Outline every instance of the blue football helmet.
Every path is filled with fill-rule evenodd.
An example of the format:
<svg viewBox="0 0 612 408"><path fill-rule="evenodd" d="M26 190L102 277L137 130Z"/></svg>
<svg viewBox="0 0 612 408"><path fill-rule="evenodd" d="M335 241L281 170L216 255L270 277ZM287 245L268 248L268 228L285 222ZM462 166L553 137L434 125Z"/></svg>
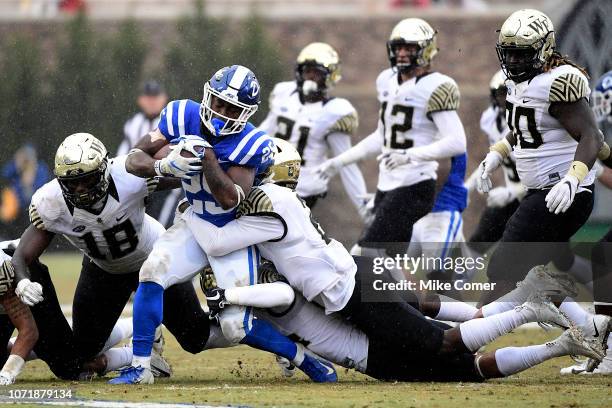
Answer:
<svg viewBox="0 0 612 408"><path fill-rule="evenodd" d="M606 120L610 123L612 123L612 71L609 71L600 77L594 90L593 91L591 101L593 110L598 123Z"/></svg>
<svg viewBox="0 0 612 408"><path fill-rule="evenodd" d="M253 72L244 66L238 65L234 65L218 70L204 86L204 93L202 102L200 106L200 117L207 129L215 136L222 136L241 132L245 127L250 117L257 111L260 100L260 85ZM214 110L213 105L213 96L235 107L240 112L236 117L230 117Z"/></svg>

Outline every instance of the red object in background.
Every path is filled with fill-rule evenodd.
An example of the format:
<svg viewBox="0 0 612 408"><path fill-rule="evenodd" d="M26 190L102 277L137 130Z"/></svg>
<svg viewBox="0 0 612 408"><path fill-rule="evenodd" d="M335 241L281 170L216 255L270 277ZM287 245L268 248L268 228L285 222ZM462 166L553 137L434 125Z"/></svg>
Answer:
<svg viewBox="0 0 612 408"><path fill-rule="evenodd" d="M84 9L85 7L85 1L83 0L62 0L59 5L59 9L62 11L70 13L74 13Z"/></svg>
<svg viewBox="0 0 612 408"><path fill-rule="evenodd" d="M399 8L411 6L414 7L422 8L429 7L431 2L430 0L391 0L389 5L393 8Z"/></svg>

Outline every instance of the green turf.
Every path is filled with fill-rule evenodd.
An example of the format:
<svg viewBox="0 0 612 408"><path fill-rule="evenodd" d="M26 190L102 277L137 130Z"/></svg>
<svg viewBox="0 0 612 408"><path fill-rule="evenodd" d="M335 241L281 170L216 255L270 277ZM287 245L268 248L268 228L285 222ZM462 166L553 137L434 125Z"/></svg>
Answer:
<svg viewBox="0 0 612 408"><path fill-rule="evenodd" d="M553 360L518 375L481 384L465 383L381 383L354 372L339 368L339 383L335 385L312 384L301 372L291 379L283 379L271 356L243 346L229 349L207 351L194 356L180 349L172 336L168 334L165 355L173 366L174 374L172 378L158 380L153 386L111 386L106 384L107 378L81 383L57 381L42 362L28 363L15 388L29 388L70 387L78 398L151 402L180 402L218 405L223 404L258 406L331 407L508 407L612 407L612 378L597 376L560 376L559 368L573 363L568 357ZM61 300L68 301L73 293L80 261L77 256L46 255L44 261L49 265ZM490 345L489 350L511 345L518 346L542 343L559 335L558 330L548 333L538 330L518 330Z"/></svg>

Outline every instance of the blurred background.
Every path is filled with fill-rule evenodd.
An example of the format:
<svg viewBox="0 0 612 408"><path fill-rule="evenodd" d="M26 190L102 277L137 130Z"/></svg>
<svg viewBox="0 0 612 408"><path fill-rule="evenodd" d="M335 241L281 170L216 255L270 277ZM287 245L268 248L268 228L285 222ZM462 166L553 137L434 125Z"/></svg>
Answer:
<svg viewBox="0 0 612 408"><path fill-rule="evenodd" d="M0 0L0 238L17 238L27 225L27 208L32 193L52 177L53 156L59 143L69 134L88 131L102 140L113 155L124 139L124 124L143 108L142 96L201 100L203 83L222 65L243 64L254 70L263 86L264 99L253 123L258 124L267 114L267 95L277 81L292 80L295 59L300 49L311 41L326 41L336 48L341 56L343 79L332 94L350 99L360 114L360 128L353 142L357 142L375 129L378 110L374 82L379 72L388 67L385 43L394 24L406 17L424 17L438 32L439 51L433 69L449 75L458 82L462 94L460 113L468 137L469 173L475 169L489 147L479 127L479 117L489 102L488 81L499 68L495 51L496 31L508 15L520 8L538 8L554 20L559 49L587 68L593 84L602 73L612 69L612 0L544 0L522 1L482 0L75 0ZM328 196L313 211L329 234L350 246L358 238L363 224L347 198L338 178L334 180ZM597 240L612 222L612 194L600 186L596 198L596 207L589 224L579 234L581 240ZM473 193L465 213L464 234L470 236L484 207L484 199ZM375 160L361 164L370 192L375 190L378 172ZM608 131L608 143L612 143L612 131ZM155 126L150 120L141 126ZM438 179L446 179L443 169Z"/></svg>

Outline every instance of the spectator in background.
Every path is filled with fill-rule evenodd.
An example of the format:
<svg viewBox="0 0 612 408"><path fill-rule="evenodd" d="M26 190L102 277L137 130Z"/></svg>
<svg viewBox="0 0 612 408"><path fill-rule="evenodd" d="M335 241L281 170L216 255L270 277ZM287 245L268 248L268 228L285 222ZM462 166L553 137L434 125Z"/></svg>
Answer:
<svg viewBox="0 0 612 408"><path fill-rule="evenodd" d="M2 189L0 195L0 221L2 225L2 231L9 236L19 236L28 224L28 207L32 196L35 191L51 179L51 174L47 165L43 162L38 160L36 149L30 144L26 144L15 152L13 160L5 164L2 168Z"/></svg>
<svg viewBox="0 0 612 408"><path fill-rule="evenodd" d="M124 126L124 137L117 151L117 156L127 154L143 136L156 129L158 125L160 113L168 102L168 97L162 85L157 80L148 80L142 86L137 101L140 112L136 114L127 121ZM176 205L182 196L182 189L174 189L176 190L162 191L153 193L147 205L146 212L167 228L171 225Z"/></svg>

